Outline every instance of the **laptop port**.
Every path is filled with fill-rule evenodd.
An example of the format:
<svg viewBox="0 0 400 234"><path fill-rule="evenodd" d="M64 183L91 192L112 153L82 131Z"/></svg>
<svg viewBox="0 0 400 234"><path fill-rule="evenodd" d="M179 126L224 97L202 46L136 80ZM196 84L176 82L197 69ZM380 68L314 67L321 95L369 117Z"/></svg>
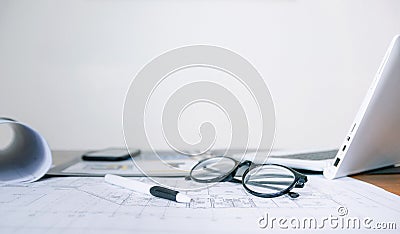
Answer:
<svg viewBox="0 0 400 234"><path fill-rule="evenodd" d="M342 149L342 151L346 151L345 150L347 146L348 145L344 145Z"/></svg>
<svg viewBox="0 0 400 234"><path fill-rule="evenodd" d="M353 131L355 128L356 127L356 123L355 123L352 128L350 132L350 133L353 132Z"/></svg>
<svg viewBox="0 0 400 234"><path fill-rule="evenodd" d="M338 158L337 157L334 163L334 166L337 167L338 163L339 165L340 159Z"/></svg>

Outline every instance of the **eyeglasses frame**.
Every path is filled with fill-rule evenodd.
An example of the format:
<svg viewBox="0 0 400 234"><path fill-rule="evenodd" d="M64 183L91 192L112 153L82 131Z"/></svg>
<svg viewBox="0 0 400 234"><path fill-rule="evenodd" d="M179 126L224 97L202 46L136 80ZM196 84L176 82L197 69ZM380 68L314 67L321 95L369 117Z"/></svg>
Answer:
<svg viewBox="0 0 400 234"><path fill-rule="evenodd" d="M237 183L241 183L247 192L251 194L259 197L268 198L272 198L281 196L287 194L292 198L297 198L300 194L290 191L294 188L303 188L305 183L308 181L307 176L291 168L282 165L276 164L257 164L247 160L241 163L237 160L233 158L225 156L215 156L211 158L207 158L200 160L197 164L193 166L190 172L190 178L194 181L201 183L229 182ZM252 190L246 185L245 180L247 174L251 171L259 167L266 166L269 165L276 166L284 168L288 170L293 173L294 179L292 183L285 189L275 193L262 193L256 192ZM204 180L199 180L192 176L193 169L206 160L214 159L216 158L227 158L235 162L235 164L231 170L225 174L221 176L212 179ZM235 178L237 170L244 166L248 167L243 174L241 180Z"/></svg>

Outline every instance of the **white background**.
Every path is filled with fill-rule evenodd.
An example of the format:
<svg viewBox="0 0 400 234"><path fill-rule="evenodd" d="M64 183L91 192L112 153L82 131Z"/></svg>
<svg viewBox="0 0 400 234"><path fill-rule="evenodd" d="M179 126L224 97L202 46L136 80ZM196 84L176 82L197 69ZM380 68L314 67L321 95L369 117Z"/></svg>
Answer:
<svg viewBox="0 0 400 234"><path fill-rule="evenodd" d="M389 43L394 35L400 33L400 1L378 0L325 1L309 0L194 0L158 1L154 0L120 1L103 0L61 1L12 1L0 0L0 116L9 116L29 124L41 132L48 141L52 149L90 149L123 145L122 122L122 111L125 94L134 75L151 59L168 50L185 45L198 44L208 44L222 46L238 53L250 61L263 76L270 89L275 103L277 124L275 147L292 149L316 147L336 147L345 135L372 80ZM153 142L155 146L163 147L163 142Z"/></svg>

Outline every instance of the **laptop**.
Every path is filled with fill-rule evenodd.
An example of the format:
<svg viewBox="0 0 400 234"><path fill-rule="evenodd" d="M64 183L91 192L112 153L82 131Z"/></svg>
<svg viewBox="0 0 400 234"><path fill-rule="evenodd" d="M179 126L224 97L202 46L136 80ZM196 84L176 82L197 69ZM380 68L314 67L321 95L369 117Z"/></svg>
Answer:
<svg viewBox="0 0 400 234"><path fill-rule="evenodd" d="M316 151L312 152L308 151L292 153L283 151L273 152L268 159L268 163L277 163L300 169L304 169L316 171L323 171L324 176L329 179L337 178L366 171L393 165L400 162L400 50L400 35L396 35L392 41L387 51L372 83L360 108L343 142L338 149L334 150Z"/></svg>

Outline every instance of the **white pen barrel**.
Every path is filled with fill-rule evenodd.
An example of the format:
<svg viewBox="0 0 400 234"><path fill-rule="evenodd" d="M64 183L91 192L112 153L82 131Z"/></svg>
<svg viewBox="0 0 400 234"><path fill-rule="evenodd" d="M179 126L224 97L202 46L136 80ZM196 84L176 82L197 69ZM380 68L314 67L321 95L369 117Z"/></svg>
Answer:
<svg viewBox="0 0 400 234"><path fill-rule="evenodd" d="M112 184L125 188L135 191L147 194L150 194L150 188L154 186L150 185L137 181L126 178L119 176L108 174L105 177L105 181Z"/></svg>

